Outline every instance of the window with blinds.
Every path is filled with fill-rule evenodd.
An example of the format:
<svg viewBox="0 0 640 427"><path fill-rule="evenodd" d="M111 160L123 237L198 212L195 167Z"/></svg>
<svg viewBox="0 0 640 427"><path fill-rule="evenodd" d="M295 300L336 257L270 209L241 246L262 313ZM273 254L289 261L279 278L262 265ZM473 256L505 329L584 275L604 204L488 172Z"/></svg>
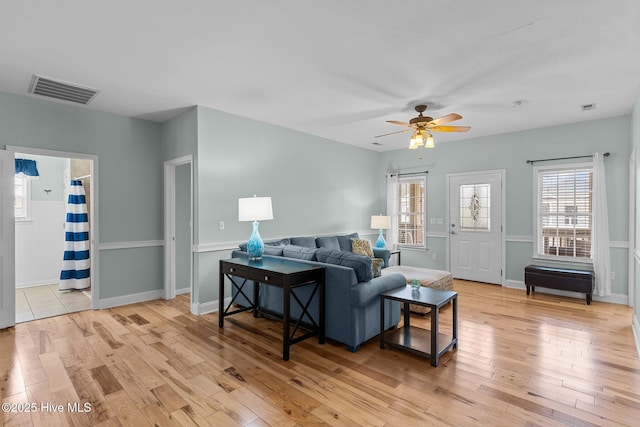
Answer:
<svg viewBox="0 0 640 427"><path fill-rule="evenodd" d="M425 198L426 188L426 177L412 177L400 178L398 185L398 206L397 210L398 214L397 227L398 244L407 247L425 247L425 240L426 208Z"/></svg>
<svg viewBox="0 0 640 427"><path fill-rule="evenodd" d="M592 181L593 173L591 165L578 167L566 167L550 169L537 169L537 238L536 244L538 256L547 257L559 257L577 259L591 259L592 221Z"/></svg>

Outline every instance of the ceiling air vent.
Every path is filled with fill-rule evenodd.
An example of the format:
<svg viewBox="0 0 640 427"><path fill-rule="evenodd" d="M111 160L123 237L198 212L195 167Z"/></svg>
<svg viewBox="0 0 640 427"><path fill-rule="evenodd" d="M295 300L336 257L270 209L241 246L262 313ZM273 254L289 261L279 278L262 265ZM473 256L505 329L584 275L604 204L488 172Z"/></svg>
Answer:
<svg viewBox="0 0 640 427"><path fill-rule="evenodd" d="M75 84L52 79L37 75L34 75L28 92L32 94L86 105L90 103L97 95L100 91L99 90Z"/></svg>
<svg viewBox="0 0 640 427"><path fill-rule="evenodd" d="M584 111L593 110L596 108L596 104L595 103L591 103L589 104L585 104L581 105L581 110Z"/></svg>

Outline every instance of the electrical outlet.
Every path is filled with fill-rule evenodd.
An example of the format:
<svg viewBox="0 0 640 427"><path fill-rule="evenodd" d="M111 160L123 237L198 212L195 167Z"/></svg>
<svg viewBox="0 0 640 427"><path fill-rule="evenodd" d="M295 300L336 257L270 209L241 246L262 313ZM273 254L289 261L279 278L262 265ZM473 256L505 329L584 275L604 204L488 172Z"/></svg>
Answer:
<svg viewBox="0 0 640 427"><path fill-rule="evenodd" d="M615 280L615 272L610 272L610 278L611 280Z"/></svg>
<svg viewBox="0 0 640 427"><path fill-rule="evenodd" d="M437 223L438 225L442 225L443 223L443 218L437 218Z"/></svg>
<svg viewBox="0 0 640 427"><path fill-rule="evenodd" d="M434 253L432 255L432 260L436 261L437 259L437 255L438 254Z"/></svg>
<svg viewBox="0 0 640 427"><path fill-rule="evenodd" d="M224 221L220 221L219 224L219 230L222 231L225 229L225 225Z"/></svg>
<svg viewBox="0 0 640 427"><path fill-rule="evenodd" d="M436 224L437 222L436 218L430 218L430 224Z"/></svg>

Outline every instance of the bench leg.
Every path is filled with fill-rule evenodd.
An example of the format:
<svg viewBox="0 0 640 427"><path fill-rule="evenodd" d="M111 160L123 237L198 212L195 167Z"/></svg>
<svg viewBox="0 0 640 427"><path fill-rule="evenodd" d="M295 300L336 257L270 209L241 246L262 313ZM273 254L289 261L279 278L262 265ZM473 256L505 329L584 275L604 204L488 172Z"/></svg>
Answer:
<svg viewBox="0 0 640 427"><path fill-rule="evenodd" d="M592 295L591 293L587 293L586 295L586 299L587 305L590 305L592 300Z"/></svg>

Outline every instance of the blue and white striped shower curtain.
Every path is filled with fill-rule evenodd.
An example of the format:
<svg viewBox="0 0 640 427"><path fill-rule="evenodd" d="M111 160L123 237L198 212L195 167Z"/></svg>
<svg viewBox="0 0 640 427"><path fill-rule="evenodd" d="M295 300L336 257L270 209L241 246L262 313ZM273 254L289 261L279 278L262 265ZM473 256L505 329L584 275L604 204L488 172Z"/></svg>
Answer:
<svg viewBox="0 0 640 427"><path fill-rule="evenodd" d="M65 249L59 287L60 290L79 289L85 289L90 287L90 260L89 227L85 192L81 180L72 180L68 200L65 227Z"/></svg>

